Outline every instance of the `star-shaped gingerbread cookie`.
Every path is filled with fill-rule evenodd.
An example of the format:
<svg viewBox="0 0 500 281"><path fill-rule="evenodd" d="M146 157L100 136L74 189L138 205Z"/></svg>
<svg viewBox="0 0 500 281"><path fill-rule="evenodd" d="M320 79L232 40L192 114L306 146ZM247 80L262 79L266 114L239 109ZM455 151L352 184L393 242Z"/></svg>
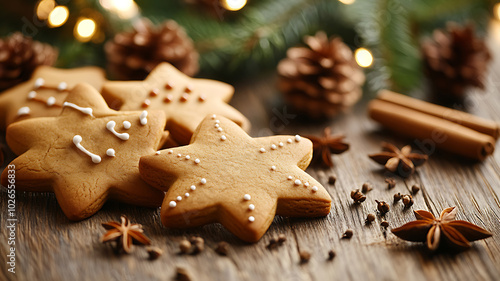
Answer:
<svg viewBox="0 0 500 281"><path fill-rule="evenodd" d="M58 116L61 112L63 103L69 91L78 83L87 82L99 91L105 80L105 75L103 70L97 67L86 67L71 69L60 69L47 66L40 66L34 72L31 79L0 94L0 129L3 130L10 124L18 121L36 117L47 117Z"/></svg>
<svg viewBox="0 0 500 281"><path fill-rule="evenodd" d="M87 84L79 84L68 94L60 116L35 118L14 123L7 128L7 142L13 152L20 156L9 165L15 165L15 180L18 191L37 191L42 192L53 191L65 215L72 220L80 220L88 217L97 212L108 198L140 206L159 207L164 196L162 192L147 185L140 177L138 167L140 156L154 154L163 135L166 118L162 111L149 111L119 112L109 109L102 97L93 87ZM6 169L1 176L2 184L6 187L10 174Z"/></svg>
<svg viewBox="0 0 500 281"><path fill-rule="evenodd" d="M194 131L203 118L209 114L219 114L226 117L235 122L245 130L248 131L250 127L249 121L237 110L227 104L233 95L234 88L228 84L212 80L190 78L168 63L160 63L144 81L114 82L107 82L103 87L102 95L111 107L116 110L130 110L153 109L163 110L167 115L167 125L166 129L170 131L171 137L180 145L188 144Z"/></svg>
<svg viewBox="0 0 500 281"><path fill-rule="evenodd" d="M167 227L183 228L202 225L215 222L219 222L241 239L250 242L255 242L262 237L272 222L275 215L298 217L312 217L325 216L330 212L331 198L322 185L304 171L312 159L312 144L310 140L296 136L277 136L257 138L251 138L238 125L223 117L214 115L205 118L195 132L189 145L172 149L160 150L161 154L141 157L139 166L141 175L145 181L161 190L167 191L161 210L161 221Z"/></svg>

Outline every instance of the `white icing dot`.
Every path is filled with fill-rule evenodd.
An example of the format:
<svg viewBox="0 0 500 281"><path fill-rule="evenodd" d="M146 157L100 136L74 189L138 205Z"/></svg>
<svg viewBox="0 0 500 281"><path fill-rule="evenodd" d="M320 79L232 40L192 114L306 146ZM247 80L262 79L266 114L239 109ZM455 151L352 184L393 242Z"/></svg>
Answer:
<svg viewBox="0 0 500 281"><path fill-rule="evenodd" d="M159 155L162 153L159 151L158 151L154 154Z"/></svg>
<svg viewBox="0 0 500 281"><path fill-rule="evenodd" d="M206 99L205 95L200 95L199 97L199 101L205 101Z"/></svg>
<svg viewBox="0 0 500 281"><path fill-rule="evenodd" d="M292 139L288 138L290 139L287 139L288 144L289 143L292 143Z"/></svg>
<svg viewBox="0 0 500 281"><path fill-rule="evenodd" d="M292 176L288 176L287 178L288 180L292 180L294 178Z"/></svg>
<svg viewBox="0 0 500 281"><path fill-rule="evenodd" d="M185 193L185 197L189 197L191 195L189 193Z"/></svg>
<svg viewBox="0 0 500 281"><path fill-rule="evenodd" d="M249 216L248 219L250 222L254 222L255 220L256 219L252 216Z"/></svg>
<svg viewBox="0 0 500 281"><path fill-rule="evenodd" d="M152 102L148 99L145 99L143 103L144 105L149 106L151 103Z"/></svg>
<svg viewBox="0 0 500 281"><path fill-rule="evenodd" d="M178 196L176 197L177 201L181 201L182 199L182 197L180 196Z"/></svg>
<svg viewBox="0 0 500 281"><path fill-rule="evenodd" d="M254 204L249 204L248 209L250 210L254 210L255 208Z"/></svg>
<svg viewBox="0 0 500 281"><path fill-rule="evenodd" d="M195 162L197 164L201 163L200 162L200 159L195 159L194 163Z"/></svg>
<svg viewBox="0 0 500 281"><path fill-rule="evenodd" d="M177 203L174 201L170 201L169 203L169 207L173 207L171 208L176 207Z"/></svg>
<svg viewBox="0 0 500 281"><path fill-rule="evenodd" d="M44 85L45 81L43 78L38 78L35 80L34 87L35 89L39 88Z"/></svg>
<svg viewBox="0 0 500 281"><path fill-rule="evenodd" d="M56 102L56 98L51 96L51 97L48 98L46 102L47 106L53 106Z"/></svg>
<svg viewBox="0 0 500 281"><path fill-rule="evenodd" d="M271 147L272 150L274 150L278 147L274 144L272 144Z"/></svg>
<svg viewBox="0 0 500 281"><path fill-rule="evenodd" d="M61 91L66 90L68 86L66 82L60 82L57 88L60 92Z"/></svg>
<svg viewBox="0 0 500 281"><path fill-rule="evenodd" d="M304 185L305 187L309 187L310 184L307 182L305 182Z"/></svg>
<svg viewBox="0 0 500 281"><path fill-rule="evenodd" d="M143 111L140 116L140 121L141 125L146 125L147 123L147 117L148 113L147 111Z"/></svg>
<svg viewBox="0 0 500 281"><path fill-rule="evenodd" d="M215 123L220 123L220 120L215 120Z"/></svg>
<svg viewBox="0 0 500 281"><path fill-rule="evenodd" d="M189 160L190 158L189 154L188 156L187 154L185 157L186 160Z"/></svg>
<svg viewBox="0 0 500 281"><path fill-rule="evenodd" d="M111 148L106 151L106 155L111 157L115 157L115 150Z"/></svg>
<svg viewBox="0 0 500 281"><path fill-rule="evenodd" d="M17 114L18 116L27 115L30 113L30 108L28 107L22 107L18 110Z"/></svg>
<svg viewBox="0 0 500 281"><path fill-rule="evenodd" d="M262 153L266 152L265 148L260 148L260 152Z"/></svg>
<svg viewBox="0 0 500 281"><path fill-rule="evenodd" d="M297 179L298 180L295 180L294 184L298 186L299 185L301 184L301 181Z"/></svg>
<svg viewBox="0 0 500 281"><path fill-rule="evenodd" d="M214 126L215 128L219 128L220 126L217 122Z"/></svg>
<svg viewBox="0 0 500 281"><path fill-rule="evenodd" d="M284 146L283 142L279 142L279 146L282 147Z"/></svg>
<svg viewBox="0 0 500 281"><path fill-rule="evenodd" d="M30 91L28 94L28 98L29 100L33 99L37 96L37 92L33 91Z"/></svg>
<svg viewBox="0 0 500 281"><path fill-rule="evenodd" d="M179 158L183 156L181 154L177 154L177 158L178 156Z"/></svg>
<svg viewBox="0 0 500 281"><path fill-rule="evenodd" d="M227 139L225 135L222 135L220 139L223 141Z"/></svg>
<svg viewBox="0 0 500 281"><path fill-rule="evenodd" d="M251 196L249 194L245 194L243 197L243 199L249 201L247 200L251 200Z"/></svg>
<svg viewBox="0 0 500 281"><path fill-rule="evenodd" d="M312 189L313 192L317 192L318 191L318 187L317 186L313 186Z"/></svg>
<svg viewBox="0 0 500 281"><path fill-rule="evenodd" d="M216 115L214 113L211 118L212 119L216 119Z"/></svg>
<svg viewBox="0 0 500 281"><path fill-rule="evenodd" d="M204 178L202 178L200 182L202 183L200 184L206 184L207 180Z"/></svg>
<svg viewBox="0 0 500 281"><path fill-rule="evenodd" d="M301 138L299 135L295 135L295 141L298 142L302 139Z"/></svg>
<svg viewBox="0 0 500 281"><path fill-rule="evenodd" d="M271 166L271 170L275 171L276 170L276 166L272 165L274 166Z"/></svg>
<svg viewBox="0 0 500 281"><path fill-rule="evenodd" d="M124 129L130 129L131 127L131 123L128 121L124 121L123 124Z"/></svg>
<svg viewBox="0 0 500 281"><path fill-rule="evenodd" d="M222 132L224 130L220 127L216 129L218 130L216 131Z"/></svg>
<svg viewBox="0 0 500 281"><path fill-rule="evenodd" d="M168 154L173 154L173 150L169 149L171 150L168 150Z"/></svg>
<svg viewBox="0 0 500 281"><path fill-rule="evenodd" d="M196 186L194 185L193 185L189 188L193 191L196 190Z"/></svg>

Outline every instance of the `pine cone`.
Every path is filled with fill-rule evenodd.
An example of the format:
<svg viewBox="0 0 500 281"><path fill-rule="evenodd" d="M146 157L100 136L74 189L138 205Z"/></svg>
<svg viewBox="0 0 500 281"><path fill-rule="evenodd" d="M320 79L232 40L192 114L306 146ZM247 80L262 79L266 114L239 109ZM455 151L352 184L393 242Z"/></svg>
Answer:
<svg viewBox="0 0 500 281"><path fill-rule="evenodd" d="M425 62L426 73L434 92L439 99L451 101L462 101L465 95L465 91L469 86L473 86L484 89L484 79L488 64L491 59L491 55L483 39L478 38L475 33L475 27L471 24L462 27L455 24L448 24L446 31L436 29L433 33L432 40L428 40L422 43L422 50Z"/></svg>
<svg viewBox="0 0 500 281"><path fill-rule="evenodd" d="M308 47L298 47L290 48L287 52L288 57L279 62L278 66L279 82L278 86L285 96L286 100L298 110L313 118L331 117L356 103L362 95L362 85L365 79L362 69L356 64L352 52L348 46L344 44L340 38L329 39L324 32L319 32L314 36L307 36L304 40Z"/></svg>
<svg viewBox="0 0 500 281"><path fill-rule="evenodd" d="M53 65L57 59L58 55L58 50L50 45L35 41L19 32L16 32L10 36L0 40L0 91L4 90L29 79L37 66L42 65Z"/></svg>
<svg viewBox="0 0 500 281"><path fill-rule="evenodd" d="M172 20L167 21L156 27L151 24L148 20L144 19L134 26L134 30L130 32L124 32L116 34L114 38L106 43L105 50L108 61L108 66L115 78L123 80L143 80L160 62L168 62L187 75L191 76L197 73L199 68L198 61L199 55L195 49L192 41L187 35L182 27Z"/></svg>

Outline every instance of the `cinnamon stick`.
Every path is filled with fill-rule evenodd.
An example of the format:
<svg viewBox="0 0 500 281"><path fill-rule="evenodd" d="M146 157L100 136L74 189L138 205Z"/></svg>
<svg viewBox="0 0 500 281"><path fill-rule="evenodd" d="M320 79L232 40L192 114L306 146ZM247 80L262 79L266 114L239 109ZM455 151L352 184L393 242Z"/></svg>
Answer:
<svg viewBox="0 0 500 281"><path fill-rule="evenodd" d="M418 139L417 144L421 150L427 150L426 153L432 153L434 148L439 148L468 158L482 160L493 153L495 145L495 139L491 136L442 118L390 102L383 100L379 100L375 99L369 103L369 116L386 127L405 136Z"/></svg>
<svg viewBox="0 0 500 281"><path fill-rule="evenodd" d="M496 141L500 134L500 129L499 124L491 120L484 119L474 115L460 111L419 100L387 90L381 90L378 94L378 99L405 107L456 123L484 134L491 135Z"/></svg>

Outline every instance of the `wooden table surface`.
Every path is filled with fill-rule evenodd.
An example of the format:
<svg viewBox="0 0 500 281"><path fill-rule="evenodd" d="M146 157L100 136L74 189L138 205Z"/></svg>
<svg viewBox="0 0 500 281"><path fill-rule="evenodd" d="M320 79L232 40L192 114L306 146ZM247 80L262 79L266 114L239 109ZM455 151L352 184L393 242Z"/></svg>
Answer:
<svg viewBox="0 0 500 281"><path fill-rule="evenodd" d="M383 181L387 175L380 167L368 158L367 154L379 151L381 141L389 141L401 146L410 142L382 130L366 116L367 97L348 113L324 124L307 122L297 117L282 118L284 108L273 77L257 77L235 85L237 94L231 103L250 119L253 126L251 136L262 136L276 134L320 134L324 126L332 126L333 132L346 134L352 148L345 153L334 157L334 168L328 169L313 164L307 171L324 185L333 199L331 212L326 218L310 219L293 219L276 217L268 232L257 244L243 243L219 225L211 225L189 230L167 229L161 226L158 210L128 206L114 202L107 203L97 214L81 222L70 222L62 213L53 194L30 194L17 192L16 274L7 272L6 257L8 252L6 223L7 215L7 198L5 190L1 192L0 207L0 220L2 227L0 234L0 280L172 280L177 266L186 268L194 280L483 280L498 280L500 273L500 148L482 163L470 163L448 154L438 152L431 154L428 162L408 179L397 178L397 187L388 191ZM493 237L473 243L472 248L459 254L431 253L422 244L405 242L380 227L380 216L371 226L364 223L367 214L376 212L375 199L389 201L392 209L385 217L392 228L415 219L412 210L425 209L438 216L442 209L455 205L458 209L457 218L469 221L487 229L493 233ZM115 255L110 247L101 244L99 240L104 231L100 223L117 219L125 213L132 221L143 225L146 233L164 253L158 260L148 261L145 250L139 248L131 255ZM500 32L495 24L489 43L494 53L494 61L488 76L486 93L472 92L467 111L500 122ZM178 248L179 240L197 234L205 239L207 249L198 255L180 255ZM392 198L395 192L409 193L409 188L417 182L424 188L415 196L415 206L405 210L401 202L393 205ZM360 187L367 180L376 187L367 196L367 200L359 205L353 204L349 191ZM281 246L271 250L265 248L270 239L282 232L288 240ZM230 245L228 256L224 257L215 253L214 248L219 241L227 241ZM300 264L299 250L307 250L313 255L307 264ZM355 230L351 240L339 239L347 228ZM333 261L327 261L327 253L332 248L337 254ZM336 185L328 185L329 175L337 175Z"/></svg>

